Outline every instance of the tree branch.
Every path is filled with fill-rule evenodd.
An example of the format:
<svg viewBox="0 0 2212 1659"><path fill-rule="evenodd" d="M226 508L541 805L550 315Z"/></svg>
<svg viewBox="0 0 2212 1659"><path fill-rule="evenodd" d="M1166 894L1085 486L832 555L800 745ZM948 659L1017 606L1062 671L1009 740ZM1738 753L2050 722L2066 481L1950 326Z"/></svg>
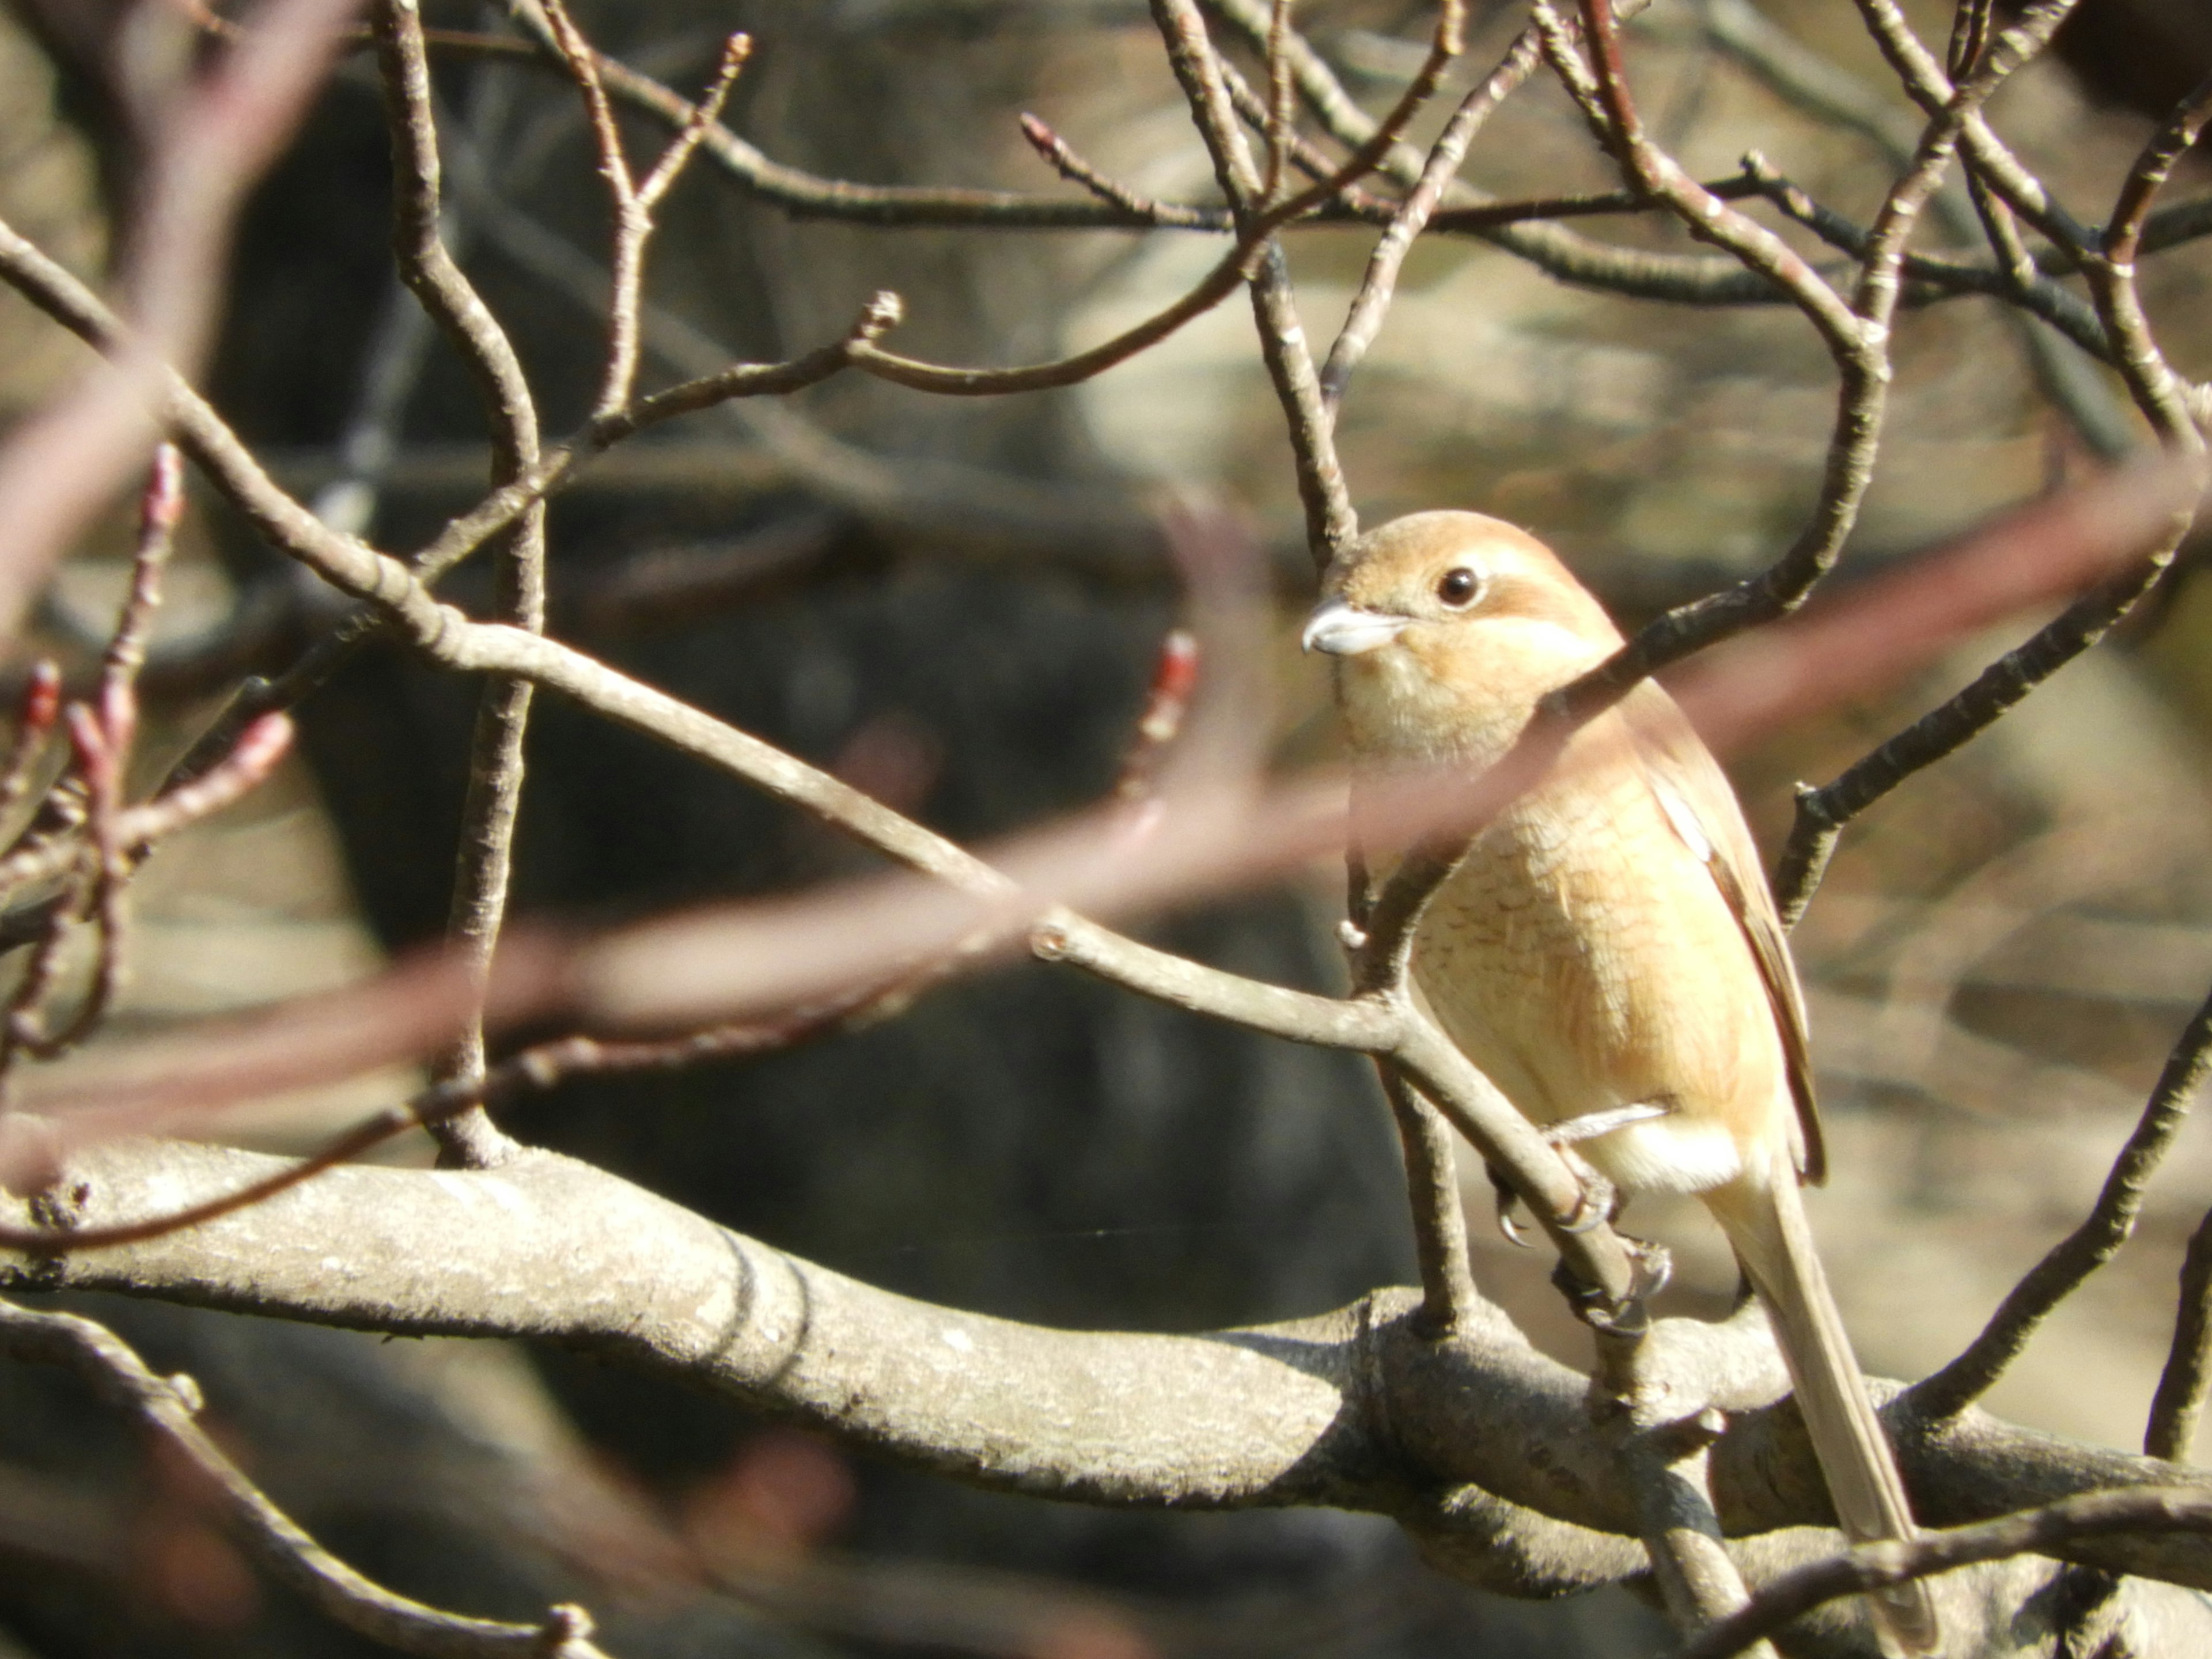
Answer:
<svg viewBox="0 0 2212 1659"><path fill-rule="evenodd" d="M1122 1507L1233 1508L1317 1503L1394 1515L1434 1540L1485 1535L1500 1503L1551 1517L1521 1542L1542 1554L1528 1570L1589 1587L1636 1568L1613 1541L1637 1531L1637 1498L1588 1425L1585 1377L1539 1354L1497 1310L1479 1303L1450 1340L1430 1337L1413 1293L1389 1291L1316 1320L1184 1337L1051 1330L933 1306L878 1291L741 1237L590 1166L532 1151L495 1170L445 1174L350 1166L196 1230L79 1255L0 1253L0 1282L18 1289L105 1290L397 1334L539 1337L680 1377L905 1462L981 1486ZM1711 1454L1713 1506L1731 1538L1826 1520L1820 1480L1793 1410L1758 1408L1782 1386L1770 1340L1752 1320L1722 1327L1667 1320L1650 1340L1682 1346L1729 1413ZM2173 1467L2032 1433L1969 1412L1938 1429L1894 1418L1908 1476L1936 1519L1979 1519L2075 1492L2176 1484ZM284 1167L286 1161L223 1149L143 1140L101 1146L73 1156L65 1177L88 1229L222 1194ZM2069 1559L2212 1588L2212 1543L2179 1536L2090 1539L2056 1551Z"/></svg>
<svg viewBox="0 0 2212 1659"><path fill-rule="evenodd" d="M208 1498L265 1569L342 1626L398 1650L428 1659L605 1659L592 1640L591 1620L576 1606L556 1606L539 1625L511 1624L447 1613L386 1589L328 1553L269 1499L219 1448L195 1420L203 1401L190 1376L157 1376L121 1339L93 1321L68 1314L34 1312L0 1302L0 1351L19 1360L63 1366L76 1373L105 1403L133 1419L198 1478Z"/></svg>
<svg viewBox="0 0 2212 1659"><path fill-rule="evenodd" d="M2212 996L2209 996L2180 1033L2137 1124L2116 1160L2089 1215L2035 1266L2008 1294L1982 1333L1959 1356L1911 1389L1911 1409L1936 1420L1951 1417L1988 1390L2023 1349L2040 1322L2097 1269L2111 1260L2132 1233L2148 1182L2186 1119L2194 1095L2212 1067Z"/></svg>

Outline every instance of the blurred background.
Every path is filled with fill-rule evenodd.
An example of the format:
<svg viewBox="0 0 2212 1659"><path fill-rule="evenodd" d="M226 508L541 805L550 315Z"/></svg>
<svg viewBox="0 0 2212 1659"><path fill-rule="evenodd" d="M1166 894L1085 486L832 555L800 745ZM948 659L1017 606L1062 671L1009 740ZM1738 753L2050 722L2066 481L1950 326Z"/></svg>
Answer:
<svg viewBox="0 0 2212 1659"><path fill-rule="evenodd" d="M573 1596L623 1655L951 1652L1107 1659L1206 1654L1630 1656L1656 1650L1661 1627L1625 1593L1521 1607L1430 1573L1387 1522L1334 1513L1123 1516L981 1495L866 1462L709 1398L544 1349L374 1339L162 1307L85 1300L162 1367L198 1376L223 1440L291 1513L362 1570L441 1606L520 1618ZM1279 416L1237 300L1127 366L1069 392L943 401L856 378L667 427L599 462L551 509L556 631L965 839L1082 805L1109 787L1179 594L1150 514L1168 489L1228 503L1259 526L1276 582L1272 742L1284 765L1331 752L1326 678L1294 646L1312 583ZM2089 1201L2180 1024L2212 982L2211 592L2186 568L2118 641L2072 666L1970 750L1918 778L1855 824L1799 935L1836 1175L1814 1212L1864 1360L1896 1376L1941 1364ZM1316 1313L1413 1273L1393 1137L1365 1065L1221 1029L1057 970L1020 966L934 994L896 1022L765 1060L562 1091L509 1124L811 1260L920 1297L1062 1325L1187 1329ZM1794 312L1679 308L1570 288L1480 240L1430 238L1346 403L1340 441L1362 516L1469 505L1548 538L1630 624L1776 556L1813 501L1833 405L1829 361ZM1126 0L611 0L576 9L601 47L683 89L704 82L731 28L756 39L727 120L771 157L836 179L1066 191L1021 140L1014 116L1034 110L1099 167L1146 195L1205 200L1211 176L1143 7ZM137 885L132 985L113 1035L348 981L443 927L475 690L373 653L304 708L301 756L241 810L167 847ZM350 56L252 204L237 246L212 393L289 485L392 550L416 546L480 490L487 450L472 392L391 275L385 127L368 57ZM647 384L830 338L878 288L906 297L901 349L950 362L1031 362L1105 337L1189 287L1220 252L1194 234L884 228L791 217L702 162L668 202L650 276ZM341 1655L366 1650L264 1581L67 1379L0 1370L0 1656ZM2112 380L1987 301L1908 315L1880 474L1839 581L1917 551L2146 439ZM597 921L865 868L843 842L698 767L541 699L519 853L520 911ZM574 88L538 64L460 55L441 65L452 243L523 350L550 433L587 410L597 375L608 217ZM1795 0L1662 0L1632 32L1633 72L1654 133L1708 179L1757 149L1824 203L1863 220L1911 116L1848 8ZM83 274L110 269L134 184L131 75L191 46L182 9L112 0L19 0L0 17L0 216ZM2097 222L2154 118L2212 65L2212 26L2189 0L2089 0L2063 47L2000 95L1997 125L2081 218ZM2212 1137L2192 1127L2159 1179L2138 1240L2057 1318L1990 1403L2022 1421L2133 1449L2166 1345L2179 1248L2212 1198ZM165 764L246 671L283 664L331 611L217 507L201 503L164 618L147 755ZM1972 642L1887 704L1839 709L1741 759L1737 782L1770 850L1787 827L1792 781L1825 780L2033 629L2033 617ZM1340 871L1158 924L1164 943L1244 973L1334 988ZM1490 125L1463 176L1503 197L1609 189L1615 182L1570 105L1539 76ZM1358 99L1383 108L1419 58L1432 14L1420 4L1309 0L1297 15ZM1585 1355L1539 1257L1497 1238L1479 1166L1468 1170L1480 1283L1564 1358ZM127 572L120 519L60 573L32 649L89 660ZM2151 314L2180 370L2212 371L2211 252L2183 246L2145 265ZM75 348L13 299L0 301L0 410L20 416L64 383ZM1675 1249L1682 1310L1724 1308L1734 1268L1696 1206L1638 1205L1627 1223ZM1308 333L1331 338L1372 233L1323 228L1291 239ZM402 1074L300 1100L259 1144L298 1146L411 1085ZM1521 14L1481 3L1455 93L1494 62ZM1668 224L1603 218L1577 227L1625 246L1694 251ZM1923 246L1972 246L1963 194L1923 231ZM430 4L432 23L502 31L498 7ZM1784 73L1814 52L1850 120ZM480 610L487 579L464 569L447 592ZM1946 39L1948 11L1916 4L1923 38Z"/></svg>

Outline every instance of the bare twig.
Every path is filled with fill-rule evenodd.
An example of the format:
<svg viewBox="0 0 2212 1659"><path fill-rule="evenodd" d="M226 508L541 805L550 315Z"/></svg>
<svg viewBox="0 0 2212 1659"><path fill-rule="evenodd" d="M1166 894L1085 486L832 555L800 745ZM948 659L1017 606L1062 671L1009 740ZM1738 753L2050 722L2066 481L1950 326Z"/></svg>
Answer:
<svg viewBox="0 0 2212 1659"><path fill-rule="evenodd" d="M1420 1097L1395 1067L1385 1060L1377 1066L1395 1118L1403 1158L1416 1253L1424 1293L1420 1320L1424 1331L1439 1339L1454 1334L1468 1321L1480 1300L1468 1256L1468 1243L1450 1128L1433 1105Z"/></svg>
<svg viewBox="0 0 2212 1659"><path fill-rule="evenodd" d="M1018 120L1024 137L1051 167L1104 202L1112 204L1153 226L1224 231L1234 229L1232 216L1219 208L1198 208L1154 201L1105 176L1076 153L1055 131L1035 114L1024 112Z"/></svg>
<svg viewBox="0 0 2212 1659"><path fill-rule="evenodd" d="M1265 131L1267 149L1267 172L1257 195L1263 206L1278 199L1285 182L1296 112L1295 92L1285 46L1291 15L1292 0L1272 0L1273 9L1266 58L1269 95Z"/></svg>
<svg viewBox="0 0 2212 1659"><path fill-rule="evenodd" d="M1767 570L1729 589L1669 611L1643 629L1615 656L1562 693L1557 704L1569 714L1607 706L1640 679L1728 635L1796 609L1834 564L1870 483L1889 378L1887 344L1900 289L1899 272L1911 232L1960 139L1997 87L2045 41L2070 8L2071 0L2042 0L2005 34L1973 75L1930 120L1911 167L1889 191L1870 236L1867 264L1840 322L1820 297L1825 283L1802 289L1801 302L1830 347L1839 374L1838 410L1818 502L1796 542ZM1709 209L1690 194L1687 175L1642 137L1622 76L1608 0L1581 0L1599 61L1611 65L1595 76L1596 88L1636 179L1663 192L1688 222L1702 223L1747 263L1763 259L1772 235L1715 201ZM1562 42L1554 52L1564 76L1577 73L1576 60Z"/></svg>
<svg viewBox="0 0 2212 1659"><path fill-rule="evenodd" d="M1418 179L1378 241L1320 376L1323 402L1333 423L1349 380L1379 329L1393 297L1398 274L1415 240L1422 234L1489 115L1528 76L1540 56L1540 42L1533 28L1522 31L1499 66L1464 99L1431 149Z"/></svg>
<svg viewBox="0 0 2212 1659"><path fill-rule="evenodd" d="M1899 268L1907 284L1899 296L1900 306L1925 301L1932 289L1950 295L1985 294L2044 321L2090 356L2110 362L2113 348L2094 308L2067 288L2046 276L2025 283L2007 269L1971 264L1954 258L1907 252ZM1746 179L1761 197L1834 246L1863 263L1869 256L1870 232L1820 204L1754 152L1742 161Z"/></svg>
<svg viewBox="0 0 2212 1659"><path fill-rule="evenodd" d="M202 1404L198 1386L188 1376L158 1376L118 1336L91 1320L69 1314L34 1312L0 1302L0 1347L18 1360L64 1366L75 1372L107 1406L125 1413L191 1471L214 1506L265 1569L343 1626L404 1652L434 1659L601 1659L588 1615L574 1605L556 1606L537 1625L508 1624L447 1613L387 1590L331 1555L270 1501L195 1421Z"/></svg>
<svg viewBox="0 0 2212 1659"><path fill-rule="evenodd" d="M1978 111L1968 115L1960 135L1969 165L1989 183L1996 196L2057 246L2079 258L2088 251L2094 234L2075 221L1992 131ZM1906 92L1932 119L1938 118L1955 94L1949 76L1913 32L1893 0L1856 0L1863 20Z"/></svg>
<svg viewBox="0 0 2212 1659"><path fill-rule="evenodd" d="M1252 244L1260 259L1248 275L1263 362L1285 414L1298 487L1307 520L1309 551L1319 567L1357 536L1358 524L1331 434L1329 420L1275 229L1330 198L1372 168L1396 140L1387 121L1332 175L1277 206L1263 206L1257 198L1261 183L1235 111L1224 68L1194 0L1152 0L1152 10L1176 76L1213 164L1217 181L1240 220L1240 240ZM1288 61L1295 37L1285 22L1270 33L1282 49L1274 61ZM1456 43L1449 15L1439 23L1439 49L1431 56L1440 77L1443 45ZM1410 88L1391 118L1409 121L1418 104Z"/></svg>
<svg viewBox="0 0 2212 1659"><path fill-rule="evenodd" d="M143 857L143 851L188 825L224 810L266 779L291 744L291 722L282 714L269 714L248 723L221 760L197 775L164 790L150 801L118 812L113 829L114 842ZM0 859L0 894L9 894L63 875L81 856L81 848L64 838L33 842Z"/></svg>
<svg viewBox="0 0 2212 1659"><path fill-rule="evenodd" d="M471 367L495 437L492 484L509 484L540 463L541 441L534 399L509 337L451 256L441 235L441 167L420 12L405 0L380 0L372 14L395 155L394 238L402 276ZM495 679L484 687L478 705L447 932L466 953L479 982L486 977L503 921L523 778L523 746L533 690L526 682ZM544 618L544 521L542 501L527 505L498 551L498 614L525 629L542 630ZM479 1111L442 1123L435 1132L444 1157L465 1166L483 1166L510 1154L511 1144ZM478 1076L485 1064L481 1014L439 1067L445 1076Z"/></svg>
<svg viewBox="0 0 2212 1659"><path fill-rule="evenodd" d="M1682 1649L1678 1659L1729 1659L1814 1608L1837 1599L1981 1563L2047 1551L2081 1540L2118 1534L2212 1531L2212 1499L2193 1490L2151 1488L2087 1493L1990 1522L1923 1534L1913 1540L1859 1546L1846 1554L1792 1571L1761 1591L1744 1609L1705 1632Z"/></svg>
<svg viewBox="0 0 2212 1659"><path fill-rule="evenodd" d="M137 850L117 839L117 820L139 723L136 687L184 502L181 457L173 445L158 445L141 501L139 531L128 589L102 659L93 701L64 710L73 759L67 776L82 790L85 855L69 897L50 908L36 945L10 997L0 1036L0 1085L21 1054L44 1060L58 1057L84 1040L103 1019L121 985L127 915L123 893L137 860ZM58 1027L49 1024L46 1008L74 921L91 921L97 945L89 984L69 1017Z"/></svg>
<svg viewBox="0 0 2212 1659"><path fill-rule="evenodd" d="M629 405L639 360L639 320L647 246L655 228L653 213L719 118L751 49L749 38L741 33L728 37L715 76L645 179L640 182L630 165L599 69L601 60L573 21L563 0L541 0L546 24L582 96L613 206L614 228L606 361L594 416L605 419Z"/></svg>
<svg viewBox="0 0 2212 1659"><path fill-rule="evenodd" d="M1984 1328L1958 1357L1911 1388L1911 1409L1932 1419L1951 1419L1989 1390L2022 1350L2041 1322L2094 1272L2110 1260L2132 1234L2148 1181L2185 1120L2197 1091L2212 1067L2212 997L2208 997L2178 1038L2135 1129L2116 1159L2090 1214L2033 1268L2008 1295Z"/></svg>
<svg viewBox="0 0 2212 1659"><path fill-rule="evenodd" d="M1888 100L1772 24L1747 0L1700 0L1707 34L1782 97L1818 120L1864 135L1894 167L1908 167L1920 137L1918 127ZM2022 247L2013 213L1970 168L1966 202L1954 190L1938 192L1933 211L1955 234L1985 236L1999 257L1993 270L1920 256L1907 257L1906 276L1950 283L1966 279L2047 322L2096 356L2107 355L2101 326L2080 297L2047 275L2069 256L2053 246L2032 254ZM2100 377L2088 374L2016 315L2014 329L2045 392L2100 457L2120 459L2137 446L2124 411ZM1863 240L1850 230L1838 240L1835 215L1806 222L1832 244L1855 252ZM1907 291L1906 304L1926 303L1928 290L1923 286ZM1786 198L1776 204L1797 216Z"/></svg>
<svg viewBox="0 0 2212 1659"><path fill-rule="evenodd" d="M2190 1238L2179 1278L2174 1334L2148 1418L2144 1439L2145 1455L2176 1462L2189 1461L2212 1381L2212 1213L2209 1213Z"/></svg>
<svg viewBox="0 0 2212 1659"><path fill-rule="evenodd" d="M2098 586L2023 643L1989 665L1961 691L1865 755L1825 786L1799 786L1792 828L1778 862L1773 885L1784 924L1795 926L1820 886L1844 827L1914 775L1964 747L2055 674L2102 639L2154 585L2169 564L2181 537L2174 532L2135 568Z"/></svg>
<svg viewBox="0 0 2212 1659"><path fill-rule="evenodd" d="M2142 152L2118 196L2098 252L2082 260L2082 271L2111 338L2119 369L2137 404L2166 446L2202 451L2204 443L2199 425L2212 410L2201 390L2186 385L2171 368L2155 343L2136 290L2135 264L2141 249L2144 222L2153 202L2182 155L2192 148L2212 117L2212 78L2206 79L2181 102Z"/></svg>
<svg viewBox="0 0 2212 1659"><path fill-rule="evenodd" d="M27 677L18 702L16 726L3 767L0 765L0 820L12 815L27 796L61 708L63 681L58 665L48 658L35 662Z"/></svg>
<svg viewBox="0 0 2212 1659"><path fill-rule="evenodd" d="M1990 664L1966 689L1820 788L1800 787L1796 822L1778 870L1776 890L1784 921L1794 922L1816 890L1844 823L1913 774L1959 749L2069 661L2100 640L2160 580L2188 532L2191 514L2179 509L2159 542L2136 568L2112 579L2077 601L2027 643ZM2151 337L2135 289L2133 258L2136 237L2160 184L2212 114L2212 82L2180 107L2141 155L2117 202L2103 252L2087 258L2084 266L2112 350L2138 405L2169 450L2198 465L2205 447L2187 391L2168 368ZM2020 27L2033 25L2046 37L2066 10L2055 4L2033 11ZM1995 60L2019 30L2008 30L1984 58Z"/></svg>

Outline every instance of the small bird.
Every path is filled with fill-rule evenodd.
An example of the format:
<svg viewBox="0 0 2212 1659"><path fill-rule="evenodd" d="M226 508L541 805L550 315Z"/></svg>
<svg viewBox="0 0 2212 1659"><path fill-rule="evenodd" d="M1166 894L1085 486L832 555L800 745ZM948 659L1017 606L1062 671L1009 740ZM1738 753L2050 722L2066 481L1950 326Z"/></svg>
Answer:
<svg viewBox="0 0 2212 1659"><path fill-rule="evenodd" d="M1911 1504L1814 1250L1799 1189L1826 1174L1801 991L1751 836L1725 775L1671 697L1649 681L1576 732L1550 771L1485 828L1432 900L1413 939L1417 988L1449 1036L1555 1144L1568 1145L1621 1192L1694 1193L1720 1223L1774 1328L1842 1528L1853 1542L1913 1537ZM1508 752L1545 698L1607 658L1623 639L1599 605L1544 545L1513 526L1475 513L1437 511L1400 518L1358 540L1332 563L1303 643L1334 657L1338 700L1354 755L1363 763L1483 769ZM1885 1650L1915 1656L1942 1651L1933 1601L1917 1583L1869 1598Z"/></svg>

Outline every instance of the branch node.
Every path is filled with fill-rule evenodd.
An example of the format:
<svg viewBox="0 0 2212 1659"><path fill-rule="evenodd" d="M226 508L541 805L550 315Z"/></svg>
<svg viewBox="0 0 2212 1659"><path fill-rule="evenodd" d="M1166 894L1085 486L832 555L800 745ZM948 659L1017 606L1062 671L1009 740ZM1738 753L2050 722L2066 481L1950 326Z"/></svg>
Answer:
<svg viewBox="0 0 2212 1659"><path fill-rule="evenodd" d="M850 343L872 344L884 334L901 325L905 320L905 306L902 298L894 290L884 289L873 295L861 311L848 338Z"/></svg>
<svg viewBox="0 0 2212 1659"><path fill-rule="evenodd" d="M541 1649L551 1659L564 1659L589 1642L595 1631L595 1624L586 1609L575 1603L560 1603L550 1607L541 1628Z"/></svg>

